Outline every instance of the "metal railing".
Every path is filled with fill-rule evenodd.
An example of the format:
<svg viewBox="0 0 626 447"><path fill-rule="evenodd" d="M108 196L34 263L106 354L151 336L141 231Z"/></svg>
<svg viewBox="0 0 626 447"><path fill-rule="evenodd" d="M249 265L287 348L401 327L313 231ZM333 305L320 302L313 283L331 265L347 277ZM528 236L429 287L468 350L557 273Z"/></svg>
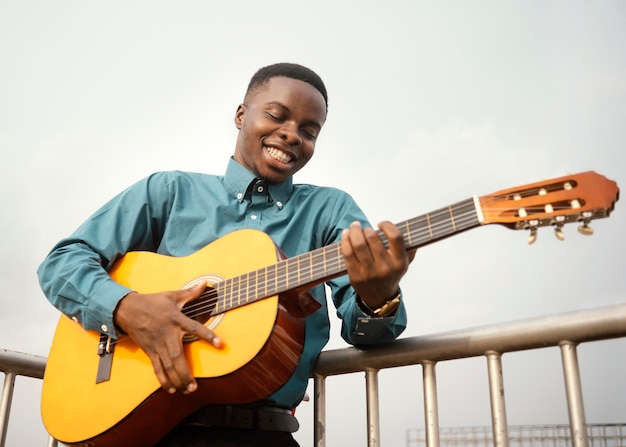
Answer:
<svg viewBox="0 0 626 447"><path fill-rule="evenodd" d="M15 384L15 380L17 376L23 376L38 379L43 379L44 372L47 359L44 357L0 349L0 371L4 372L5 376L0 403L0 447L4 447L6 442L9 419ZM57 442L50 437L48 443L48 447L57 447Z"/></svg>
<svg viewBox="0 0 626 447"><path fill-rule="evenodd" d="M509 440L512 447L568 447L572 445L569 425L522 425L520 426L509 426ZM441 444L446 447L489 447L493 445L493 436L491 427L485 426L465 426L461 427L449 427L440 429ZM587 434L590 447L619 447L626 446L626 423L608 423L606 424L587 424ZM407 447L425 447L425 434L423 429L408 429L406 435Z"/></svg>
<svg viewBox="0 0 626 447"><path fill-rule="evenodd" d="M378 395L378 372L382 369L421 364L423 373L425 439L427 447L440 447L436 376L436 363L445 361L482 356L486 357L489 382L493 439L494 447L509 447L509 430L506 417L501 358L503 353L556 346L560 348L569 418L569 426L573 447L589 447L576 348L580 343L626 337L626 304L624 304L469 329L402 339L384 346L365 350L350 348L323 351L318 360L313 375L315 392L314 403L314 439L316 447L325 447L326 405L326 377L365 371L365 384L367 400L368 447L380 446L379 400ZM4 447L5 443L16 375L42 379L47 358L0 349L0 371L5 372L5 378L0 409L0 447ZM58 443L50 438L48 446L53 447Z"/></svg>
<svg viewBox="0 0 626 447"><path fill-rule="evenodd" d="M501 358L503 353L556 346L560 348L572 443L572 447L589 447L577 354L577 345L586 342L626 337L626 304L622 304L507 323L417 337L402 339L383 347L363 351L353 348L324 351L315 366L314 379L315 447L325 447L326 407L325 383L326 377L365 371L368 441L368 447L380 446L379 400L378 395L378 372L382 369L421 364L423 373L424 407L426 446L431 447L440 447L436 371L436 363L444 361L482 356L486 357L490 395L493 442L495 447L508 447L509 439L504 397L504 387Z"/></svg>

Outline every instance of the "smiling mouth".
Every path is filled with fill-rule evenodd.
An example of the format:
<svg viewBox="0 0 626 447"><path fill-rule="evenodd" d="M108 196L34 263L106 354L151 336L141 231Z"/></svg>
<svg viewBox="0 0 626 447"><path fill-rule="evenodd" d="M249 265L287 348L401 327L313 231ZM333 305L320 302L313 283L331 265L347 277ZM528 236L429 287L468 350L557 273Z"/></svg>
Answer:
<svg viewBox="0 0 626 447"><path fill-rule="evenodd" d="M265 148L270 156L274 159L282 163L287 164L291 162L293 158L289 155L276 148L267 146Z"/></svg>

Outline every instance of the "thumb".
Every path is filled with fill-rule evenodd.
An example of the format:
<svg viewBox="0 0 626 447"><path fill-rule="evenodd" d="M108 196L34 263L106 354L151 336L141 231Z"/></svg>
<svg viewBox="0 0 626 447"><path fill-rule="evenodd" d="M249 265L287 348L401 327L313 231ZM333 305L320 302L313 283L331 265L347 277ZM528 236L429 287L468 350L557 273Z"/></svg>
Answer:
<svg viewBox="0 0 626 447"><path fill-rule="evenodd" d="M208 285L206 281L201 281L201 282L190 287L179 291L177 299L178 303L183 305L200 297L205 290L206 290Z"/></svg>

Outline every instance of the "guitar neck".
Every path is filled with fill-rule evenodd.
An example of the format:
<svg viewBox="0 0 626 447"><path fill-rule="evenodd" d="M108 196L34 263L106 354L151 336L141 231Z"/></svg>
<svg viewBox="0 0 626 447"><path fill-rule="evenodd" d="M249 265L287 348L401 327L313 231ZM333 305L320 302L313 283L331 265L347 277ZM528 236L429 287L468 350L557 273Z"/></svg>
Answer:
<svg viewBox="0 0 626 447"><path fill-rule="evenodd" d="M214 313L220 313L264 298L293 290L306 289L346 273L346 268L339 242L294 257L288 258L267 267L225 280L214 285L219 297ZM403 235L406 250L424 246L477 226L481 224L481 212L477 200L472 198L402 222L396 225ZM388 241L382 232L377 231L384 244L388 248Z"/></svg>

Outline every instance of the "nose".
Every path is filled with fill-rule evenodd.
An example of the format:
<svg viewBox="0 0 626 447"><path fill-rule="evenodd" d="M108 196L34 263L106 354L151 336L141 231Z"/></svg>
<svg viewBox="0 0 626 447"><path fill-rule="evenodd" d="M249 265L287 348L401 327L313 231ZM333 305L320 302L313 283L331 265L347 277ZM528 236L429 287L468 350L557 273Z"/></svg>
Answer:
<svg viewBox="0 0 626 447"><path fill-rule="evenodd" d="M290 145L297 145L301 144L302 140L298 131L298 126L294 123L285 122L279 130L279 134L282 139Z"/></svg>

